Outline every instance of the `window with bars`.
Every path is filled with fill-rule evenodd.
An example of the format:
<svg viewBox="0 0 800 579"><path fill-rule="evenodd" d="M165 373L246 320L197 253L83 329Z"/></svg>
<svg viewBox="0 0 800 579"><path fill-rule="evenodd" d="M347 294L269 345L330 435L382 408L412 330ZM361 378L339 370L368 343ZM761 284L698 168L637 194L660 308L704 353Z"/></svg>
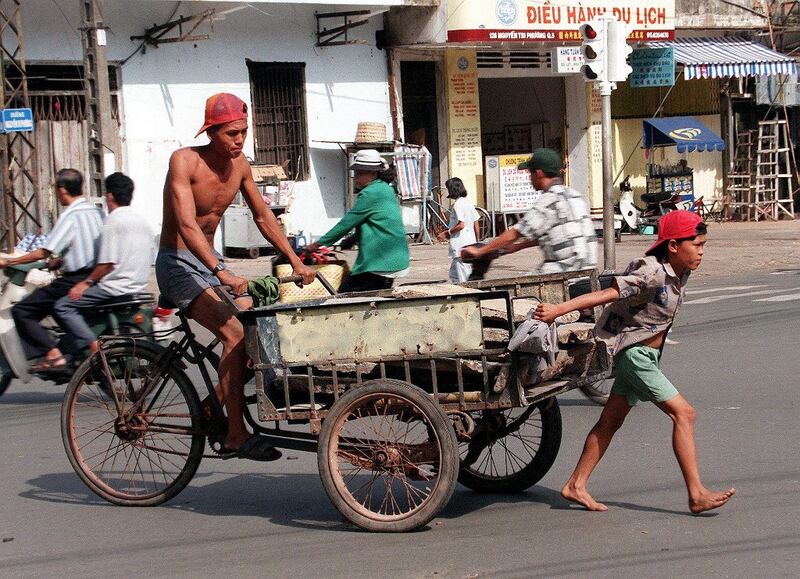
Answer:
<svg viewBox="0 0 800 579"><path fill-rule="evenodd" d="M309 173L305 84L305 63L265 62L256 62L247 60L250 79L256 163L284 165L289 178L303 180L308 178Z"/></svg>

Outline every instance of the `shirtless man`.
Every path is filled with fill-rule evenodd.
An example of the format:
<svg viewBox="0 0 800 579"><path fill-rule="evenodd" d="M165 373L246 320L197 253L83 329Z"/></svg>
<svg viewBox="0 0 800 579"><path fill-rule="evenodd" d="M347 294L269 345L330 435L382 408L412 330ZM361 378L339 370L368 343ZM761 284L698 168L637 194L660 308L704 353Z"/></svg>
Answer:
<svg viewBox="0 0 800 579"><path fill-rule="evenodd" d="M229 286L236 297L246 294L248 280L233 273L225 267L221 256L213 248L213 239L221 218L237 192L241 191L254 216L254 220L262 235L279 251L288 257L294 268L294 274L302 276L304 283L312 283L315 271L302 264L293 251L276 218L264 202L254 182L249 164L242 151L248 128L247 104L234 95L222 93L211 96L206 102L205 122L198 135L206 131L210 143L203 146L182 148L172 153L164 189L164 210L159 252L156 262L156 275L161 294L220 339L223 347L218 374L217 397L226 409L228 418L227 432L221 455L261 461L280 458L280 452L267 444L264 438L249 433L242 418L246 361L243 327L236 317L232 316L213 289L217 285ZM253 305L248 297L238 297L236 303L245 308Z"/></svg>

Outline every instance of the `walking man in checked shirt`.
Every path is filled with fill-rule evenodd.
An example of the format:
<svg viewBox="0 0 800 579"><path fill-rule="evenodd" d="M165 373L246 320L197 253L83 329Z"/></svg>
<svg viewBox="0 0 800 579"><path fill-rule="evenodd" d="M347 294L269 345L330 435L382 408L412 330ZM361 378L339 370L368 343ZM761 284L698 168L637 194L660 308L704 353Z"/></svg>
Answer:
<svg viewBox="0 0 800 579"><path fill-rule="evenodd" d="M502 249L508 254L528 247L539 246L544 254L544 263L531 274L546 274L595 268L597 264L597 254L596 239L587 201L582 194L562 184L560 177L562 169L560 156L551 149L540 148L535 150L529 160L521 164L518 168L530 170L531 181L535 188L543 193L519 223L482 247L467 247L461 250L461 256L464 261L473 261Z"/></svg>

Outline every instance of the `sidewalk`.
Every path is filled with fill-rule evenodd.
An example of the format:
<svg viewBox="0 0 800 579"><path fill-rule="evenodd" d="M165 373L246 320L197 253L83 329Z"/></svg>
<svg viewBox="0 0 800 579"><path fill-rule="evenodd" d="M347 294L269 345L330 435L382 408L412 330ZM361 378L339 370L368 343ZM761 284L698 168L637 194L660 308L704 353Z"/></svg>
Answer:
<svg viewBox="0 0 800 579"><path fill-rule="evenodd" d="M704 260L696 275L711 276L772 270L786 268L800 268L800 221L710 224ZM433 245L411 245L411 274L403 281L422 281L447 279L449 264L446 243ZM541 254L537 247L503 257L496 261L489 272L488 277L507 277L524 274L541 263ZM623 270L629 261L641 255L656 240L655 236L625 235L620 243L616 243L616 270ZM266 255L256 259L226 259L227 264L233 272L248 277L267 275L270 271L270 256ZM346 259L352 263L357 253L345 252ZM601 257L603 240L599 240Z"/></svg>

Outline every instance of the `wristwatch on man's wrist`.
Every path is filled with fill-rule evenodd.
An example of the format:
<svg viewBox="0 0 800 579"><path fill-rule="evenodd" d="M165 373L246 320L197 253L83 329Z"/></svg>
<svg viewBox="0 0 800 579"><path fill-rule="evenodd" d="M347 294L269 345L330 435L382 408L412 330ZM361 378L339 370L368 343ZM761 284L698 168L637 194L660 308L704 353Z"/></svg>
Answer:
<svg viewBox="0 0 800 579"><path fill-rule="evenodd" d="M222 271L226 270L226 267L224 263L225 262L219 261L216 265L212 270L212 274L216 276Z"/></svg>
<svg viewBox="0 0 800 579"><path fill-rule="evenodd" d="M87 278L84 280L87 285L91 287L91 286L95 285L96 281L90 278Z"/></svg>

